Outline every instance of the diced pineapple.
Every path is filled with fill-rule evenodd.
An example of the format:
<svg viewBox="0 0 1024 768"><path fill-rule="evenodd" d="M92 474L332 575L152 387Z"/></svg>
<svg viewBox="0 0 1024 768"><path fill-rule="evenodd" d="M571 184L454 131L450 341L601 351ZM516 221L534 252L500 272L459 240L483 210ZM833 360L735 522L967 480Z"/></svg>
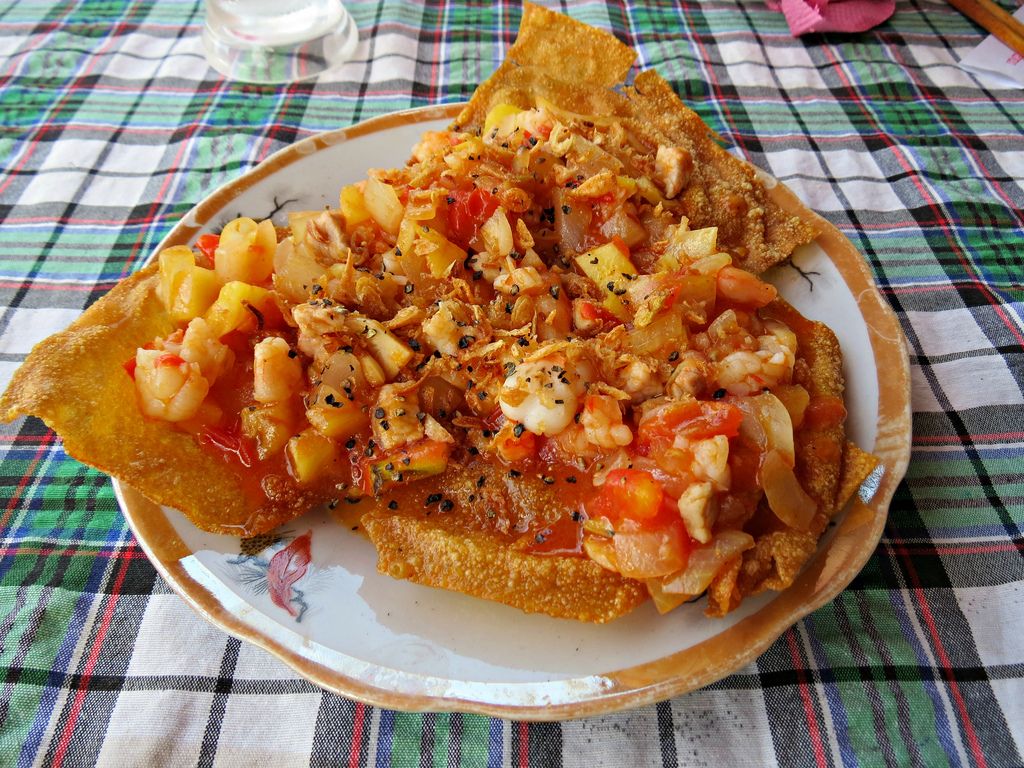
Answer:
<svg viewBox="0 0 1024 768"><path fill-rule="evenodd" d="M416 227L420 238L431 243L432 249L426 252L426 260L432 276L439 279L448 275L453 265L463 261L467 255L465 251L450 241L443 235L429 226L421 225Z"/></svg>
<svg viewBox="0 0 1024 768"><path fill-rule="evenodd" d="M299 483L308 484L322 477L330 471L338 456L338 450L335 444L312 429L306 429L299 434L290 438L285 446L289 469L292 475Z"/></svg>
<svg viewBox="0 0 1024 768"><path fill-rule="evenodd" d="M394 235L398 233L403 218L404 208L392 186L371 176L367 180L363 194L366 208L370 215L384 231Z"/></svg>
<svg viewBox="0 0 1024 768"><path fill-rule="evenodd" d="M411 360L413 353L410 348L385 328L382 324L375 320L355 315L352 319L363 340L389 379L394 378L400 369Z"/></svg>
<svg viewBox="0 0 1024 768"><path fill-rule="evenodd" d="M221 288L217 298L206 312L204 317L215 336L219 338L235 330L247 331L256 329L261 325L273 324L279 319L280 311L274 301L272 293L268 290L239 281L230 281Z"/></svg>
<svg viewBox="0 0 1024 768"><path fill-rule="evenodd" d="M383 369L373 356L369 354L361 354L358 358L367 383L373 386L379 386L387 382L387 378Z"/></svg>
<svg viewBox="0 0 1024 768"><path fill-rule="evenodd" d="M342 188L340 195L340 209L345 222L346 231L350 234L355 227L370 218L370 213L367 208L362 190L356 185L350 185Z"/></svg>
<svg viewBox="0 0 1024 768"><path fill-rule="evenodd" d="M177 322L187 322L204 314L217 298L222 285L222 281L215 271L197 266L193 267L185 273L178 285L171 304L170 313L173 320Z"/></svg>
<svg viewBox="0 0 1024 768"><path fill-rule="evenodd" d="M611 242L575 257L576 263L590 279L598 285L606 295L601 305L621 320L628 320L629 314L620 297L625 291L625 284L628 278L637 275L637 270L629 258L628 249L615 242Z"/></svg>
<svg viewBox="0 0 1024 768"><path fill-rule="evenodd" d="M272 404L244 407L241 413L242 433L256 440L258 457L263 460L282 451L294 432L297 419L296 407L293 400L284 400Z"/></svg>
<svg viewBox="0 0 1024 768"><path fill-rule="evenodd" d="M524 110L514 105L506 103L499 103L490 109L486 116L483 131L485 136L491 132L494 128L499 127L509 117L518 114Z"/></svg>
<svg viewBox="0 0 1024 768"><path fill-rule="evenodd" d="M276 231L271 220L264 220L258 224L250 218L240 217L226 224L221 234L219 243L215 252L215 268L219 276L225 281L238 280L256 284L266 281L273 271L273 261L277 243Z"/></svg>
<svg viewBox="0 0 1024 768"><path fill-rule="evenodd" d="M688 229L684 220L673 232L664 253L659 260L658 265L659 269L670 271L678 270L684 263L684 258L687 263L697 261L713 255L718 251L717 240L718 227L709 227L693 230Z"/></svg>
<svg viewBox="0 0 1024 768"><path fill-rule="evenodd" d="M636 179L637 188L643 198L652 205L656 205L664 201L664 199L660 191L647 177L641 176Z"/></svg>
<svg viewBox="0 0 1024 768"><path fill-rule="evenodd" d="M332 387L322 384L318 389L315 403L305 411L307 420L320 434L338 441L344 441L356 434L367 426L369 418L360 405Z"/></svg>
<svg viewBox="0 0 1024 768"><path fill-rule="evenodd" d="M171 310L179 286L184 277L195 265L195 255L188 246L174 246L161 251L158 258L160 278L160 282L157 292L166 309Z"/></svg>

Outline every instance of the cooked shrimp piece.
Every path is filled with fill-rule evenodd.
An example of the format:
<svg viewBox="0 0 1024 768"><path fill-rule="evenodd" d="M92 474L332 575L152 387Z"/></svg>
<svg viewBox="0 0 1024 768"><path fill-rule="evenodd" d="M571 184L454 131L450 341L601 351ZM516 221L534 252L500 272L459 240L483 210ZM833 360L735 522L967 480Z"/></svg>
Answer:
<svg viewBox="0 0 1024 768"><path fill-rule="evenodd" d="M778 295L777 289L747 271L727 265L717 272L717 288L720 295L733 301L746 305L760 308L772 302Z"/></svg>
<svg viewBox="0 0 1024 768"><path fill-rule="evenodd" d="M589 395L585 398L580 420L580 424L588 441L599 447L612 449L626 446L632 442L633 436L631 429L623 423L621 410L617 400L606 395Z"/></svg>
<svg viewBox="0 0 1024 768"><path fill-rule="evenodd" d="M549 360L539 360L521 364L504 382L499 397L499 404L504 415L510 420L522 423L533 434L550 436L561 432L572 422L577 410L578 398L573 374L569 373L560 365Z"/></svg>
<svg viewBox="0 0 1024 768"><path fill-rule="evenodd" d="M710 482L718 490L723 491L729 489L731 482L731 475L728 463L729 449L728 438L724 435L717 435L711 438L695 441L689 445L693 455L692 471L696 478Z"/></svg>
<svg viewBox="0 0 1024 768"><path fill-rule="evenodd" d="M134 377L140 408L146 416L173 422L183 421L191 418L197 414L209 390L209 382L203 377L199 364L184 359L178 355L163 350L139 348L136 352Z"/></svg>
<svg viewBox="0 0 1024 768"><path fill-rule="evenodd" d="M711 504L713 489L711 482L698 482L688 486L678 499L677 506L687 531L691 538L705 544L710 542L712 536L711 529L715 521L715 507Z"/></svg>
<svg viewBox="0 0 1024 768"><path fill-rule="evenodd" d="M389 451L400 446L421 439L425 433L425 425L417 416L418 410L418 398L415 392L410 392L408 385L389 384L381 387L375 406L371 411L371 422L375 441L384 451ZM433 434L431 439L439 439L439 434ZM441 424L436 424L437 428L443 430ZM436 429L432 425L431 429L436 433Z"/></svg>
<svg viewBox="0 0 1024 768"><path fill-rule="evenodd" d="M211 386L234 363L234 352L220 341L203 318L195 318L189 324L184 334L178 354L186 361L198 364L203 376Z"/></svg>
<svg viewBox="0 0 1024 768"><path fill-rule="evenodd" d="M279 402L287 399L299 391L303 382L303 368L297 354L282 337L268 337L257 343L254 349L254 398L261 403Z"/></svg>

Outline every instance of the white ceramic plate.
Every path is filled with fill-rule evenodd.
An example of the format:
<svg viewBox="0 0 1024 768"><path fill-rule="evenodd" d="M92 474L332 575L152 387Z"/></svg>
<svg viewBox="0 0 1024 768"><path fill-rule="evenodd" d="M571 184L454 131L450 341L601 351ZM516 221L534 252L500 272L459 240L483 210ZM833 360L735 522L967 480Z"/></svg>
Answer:
<svg viewBox="0 0 1024 768"><path fill-rule="evenodd" d="M909 450L909 382L906 351L897 321L876 291L863 260L849 242L823 220L815 219L824 234L793 258L802 273L791 267L776 268L770 278L804 315L824 321L837 332L844 354L850 434L854 441L882 458L883 471L874 477L870 493L855 501L823 541L819 552L790 590L749 599L725 619L706 619L702 600L660 617L650 601L625 618L600 626L525 614L513 608L385 577L376 572L374 547L335 512L315 510L285 526L282 538L260 553L241 554L239 539L200 532L178 512L153 505L132 489L115 483L124 513L148 555L169 584L211 623L273 652L307 678L336 691L373 704L408 710L460 710L532 719L577 717L660 700L711 683L750 662L800 617L834 597L856 575L878 542L891 496L906 467ZM242 213L256 218L336 204L339 187L365 177L368 168L400 165L422 131L447 125L457 107L405 111L302 141L277 153L253 171L223 187L193 209L159 247L189 242ZM785 188L770 181L774 198L797 213L813 218Z"/></svg>

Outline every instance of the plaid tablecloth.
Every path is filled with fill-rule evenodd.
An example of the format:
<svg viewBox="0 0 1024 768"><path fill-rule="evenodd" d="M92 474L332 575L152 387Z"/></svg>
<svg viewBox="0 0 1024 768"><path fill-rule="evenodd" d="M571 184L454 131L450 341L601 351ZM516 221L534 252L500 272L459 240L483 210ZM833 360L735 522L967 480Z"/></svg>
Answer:
<svg viewBox="0 0 1024 768"><path fill-rule="evenodd" d="M1024 138L1024 95L960 70L957 63L984 35L944 2L902 1L890 21L867 34L790 38L783 17L756 1L573 3L570 14L616 33L640 52L641 65L657 67L737 152L782 179L861 248L911 342L914 417L913 461L893 504L883 540L862 574L837 599L788 631L754 664L707 689L644 709L560 724L529 724L467 715L407 714L379 710L321 691L267 654L211 628L170 592L145 558L119 512L108 479L66 457L60 442L35 419L7 425L0 434L0 757L1 765L253 765L448 766L1021 765L1024 754L1024 310ZM208 192L296 139L399 108L463 100L500 61L518 26L517 3L347 1L361 32L356 60L328 79L276 89L229 83L206 66L199 45L202 10L192 0L21 0L0 5L0 374L3 384L33 344L62 326L141 263L174 222Z"/></svg>

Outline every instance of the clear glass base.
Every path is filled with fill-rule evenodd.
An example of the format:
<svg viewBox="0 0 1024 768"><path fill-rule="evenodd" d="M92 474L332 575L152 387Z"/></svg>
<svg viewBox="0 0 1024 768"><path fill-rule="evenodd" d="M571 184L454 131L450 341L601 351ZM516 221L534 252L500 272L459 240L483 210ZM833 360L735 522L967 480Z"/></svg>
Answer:
<svg viewBox="0 0 1024 768"><path fill-rule="evenodd" d="M207 60L217 71L234 80L263 84L280 84L313 78L338 66L351 58L358 42L358 31L351 16L338 0L333 1L330 16L319 16L318 23L301 30L289 29L285 22L295 14L285 13L275 18L273 12L245 18L238 13L226 13L221 9L235 5L229 1L208 0L202 39ZM286 0L277 7L289 5Z"/></svg>

